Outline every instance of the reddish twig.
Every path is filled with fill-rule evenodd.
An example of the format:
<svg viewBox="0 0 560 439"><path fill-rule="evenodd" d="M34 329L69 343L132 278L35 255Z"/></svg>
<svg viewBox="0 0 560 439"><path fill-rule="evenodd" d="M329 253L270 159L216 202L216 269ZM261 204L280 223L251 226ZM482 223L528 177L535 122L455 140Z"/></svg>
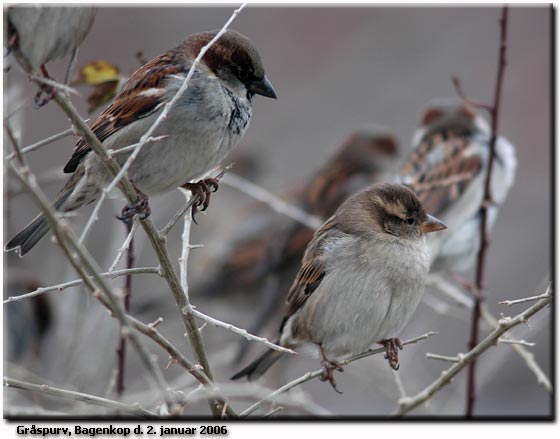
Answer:
<svg viewBox="0 0 560 439"><path fill-rule="evenodd" d="M498 120L506 61L506 46L508 11L508 6L503 6L500 22L500 37L499 58L494 100L493 106L481 106L489 111L491 120L491 135L489 149L489 160L484 189L484 198L480 210L481 221L480 232L481 241L477 259L475 287L476 291L471 323L470 339L468 344L470 351L478 344L479 334L479 324L481 313L482 292L484 285L484 273L487 249L489 245L489 239L487 227L487 217L488 209L492 202L492 195L490 186L495 155L495 148L498 130ZM466 417L472 417L476 398L476 388L475 379L476 361L472 361L468 366L467 390Z"/></svg>
<svg viewBox="0 0 560 439"><path fill-rule="evenodd" d="M122 334L121 334L117 351L118 365L116 383L116 390L119 397L123 395L124 389L125 358L126 356L126 337ZM129 314L132 280L132 276L128 274L125 280L125 286L123 296L124 309L126 314ZM135 258L134 255L134 238L132 235L127 252L127 264L126 269L130 269L133 267ZM126 237L131 233L133 222L128 220L125 224L126 228Z"/></svg>

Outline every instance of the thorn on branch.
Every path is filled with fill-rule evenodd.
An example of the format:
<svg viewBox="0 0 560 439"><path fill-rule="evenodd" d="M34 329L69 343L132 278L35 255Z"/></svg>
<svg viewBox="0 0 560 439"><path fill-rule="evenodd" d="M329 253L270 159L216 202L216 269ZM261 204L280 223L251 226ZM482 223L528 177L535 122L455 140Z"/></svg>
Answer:
<svg viewBox="0 0 560 439"><path fill-rule="evenodd" d="M155 321L148 324L149 327L154 331L156 331L156 327L161 323L163 322L163 318L162 317L158 317Z"/></svg>

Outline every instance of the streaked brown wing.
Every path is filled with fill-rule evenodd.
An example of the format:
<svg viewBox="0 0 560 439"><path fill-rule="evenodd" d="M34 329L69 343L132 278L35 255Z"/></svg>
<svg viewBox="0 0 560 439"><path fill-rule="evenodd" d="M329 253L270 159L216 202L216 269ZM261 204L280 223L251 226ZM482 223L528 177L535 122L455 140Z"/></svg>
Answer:
<svg viewBox="0 0 560 439"><path fill-rule="evenodd" d="M448 130L431 135L422 142L411 155L403 168L402 173L407 185L415 191L425 210L431 214L437 215L442 213L462 195L482 170L483 160L479 153L471 153L482 149L476 146L472 137L463 135Z"/></svg>
<svg viewBox="0 0 560 439"><path fill-rule="evenodd" d="M163 81L170 75L179 73L181 69L179 63L174 63L173 59L176 55L170 51L155 58L135 72L127 82L122 90L111 105L100 114L91 127L98 139L102 142L126 125L148 116L158 109L163 103ZM77 143L70 159L64 168L64 173L73 173L78 165L92 149L82 137Z"/></svg>
<svg viewBox="0 0 560 439"><path fill-rule="evenodd" d="M302 266L296 277L288 294L287 301L288 308L281 325L281 329L289 317L296 313L303 305L320 284L325 275L325 269L318 256L321 251L326 239L330 236L332 231L336 228L336 222L335 217L331 217L321 228L317 230L313 239L309 245L304 255L302 262Z"/></svg>

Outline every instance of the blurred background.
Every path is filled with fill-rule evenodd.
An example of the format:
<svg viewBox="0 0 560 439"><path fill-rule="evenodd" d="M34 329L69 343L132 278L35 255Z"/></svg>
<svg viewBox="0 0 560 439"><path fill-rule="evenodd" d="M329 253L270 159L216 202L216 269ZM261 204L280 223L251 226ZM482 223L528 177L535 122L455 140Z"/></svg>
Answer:
<svg viewBox="0 0 560 439"><path fill-rule="evenodd" d="M450 76L459 75L466 94L474 100L488 102L493 98L497 60L500 10L496 8L270 7L248 6L231 26L251 38L258 48L279 100L255 98L252 125L233 158L239 165L233 170L276 194L291 199L352 133L372 124L384 126L395 138L399 148L384 170L393 169L406 157L422 108L431 98L455 95ZM551 258L551 8L510 8L508 55L499 130L517 147L518 167L516 182L499 215L488 254L486 303L493 315L513 315L524 307L507 308L497 302L542 293L550 276ZM41 299L4 305L4 374L20 379L113 397L118 325L82 287L48 294ZM259 283L233 288L234 282L216 291L209 282L236 241L263 228L275 231L287 228L286 219L223 183L207 211L192 228L191 243L205 245L191 252L189 271L192 300L200 311L247 329L270 302L258 334L274 339L281 317L283 302L298 263ZM147 60L178 44L189 34L221 27L232 13L233 7L102 7L79 53L78 67L100 58L115 64L126 78L139 67L138 50ZM467 351L470 314L436 292L430 291L402 335L403 340L434 330L440 334L403 350L399 372L406 392L411 396L436 379L448 364L424 358L426 351L448 356ZM509 345L498 345L479 359L477 416L550 416L552 398ZM330 413L342 415L387 415L394 410L399 393L391 370L380 354L352 364L336 377L342 396L317 380L298 387ZM9 121L21 132L23 146L69 128L69 121L54 103L35 110L31 101L37 89L16 68L4 75L4 115L14 112ZM4 297L78 278L57 247L45 238L23 261L13 254L5 255ZM192 358L183 337L184 327L164 280L151 274L133 277L131 313L146 323L164 317L159 329ZM222 383L263 349L255 344L238 364L241 339L228 331L207 326L202 332L216 379ZM108 268L125 237L125 227L115 219L125 201L119 198L106 202L86 244L103 268ZM29 163L49 195L54 196L63 182L62 168L74 146L75 139L66 138L28 155ZM4 189L4 243L38 211L28 196L19 193L17 184L6 174ZM11 390L4 391L6 414L32 407L69 414L104 413L83 405ZM538 344L530 350L547 375L551 374L550 312L546 311L512 334ZM464 372L414 415L463 415L465 398ZM151 393L135 351L128 349L125 400L150 404ZM261 382L275 388L319 366L317 359L301 357L283 360ZM151 200L153 220L162 227L185 200L177 191ZM156 258L141 229L135 239L136 266L156 266ZM197 386L177 365L164 372L172 388L187 390ZM170 255L179 258L181 226L176 226L168 240ZM86 118L88 88L78 87L83 96L72 99ZM71 222L81 232L92 210L83 209ZM53 77L63 79L67 60L49 65ZM189 406L185 414L207 414L207 404ZM162 367L168 362L159 348L150 344ZM117 278L112 284L121 289L125 279ZM295 409L283 413L299 415Z"/></svg>

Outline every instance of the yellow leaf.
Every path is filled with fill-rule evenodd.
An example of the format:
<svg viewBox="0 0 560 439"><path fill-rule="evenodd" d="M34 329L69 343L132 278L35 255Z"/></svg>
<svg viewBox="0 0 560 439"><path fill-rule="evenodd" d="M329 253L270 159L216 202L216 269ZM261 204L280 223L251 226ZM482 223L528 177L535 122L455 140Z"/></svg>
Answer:
<svg viewBox="0 0 560 439"><path fill-rule="evenodd" d="M77 77L72 82L72 84L86 84L95 86L96 85L110 82L119 81L121 77L119 69L108 61L102 60L97 60L89 63L82 67L78 73Z"/></svg>

